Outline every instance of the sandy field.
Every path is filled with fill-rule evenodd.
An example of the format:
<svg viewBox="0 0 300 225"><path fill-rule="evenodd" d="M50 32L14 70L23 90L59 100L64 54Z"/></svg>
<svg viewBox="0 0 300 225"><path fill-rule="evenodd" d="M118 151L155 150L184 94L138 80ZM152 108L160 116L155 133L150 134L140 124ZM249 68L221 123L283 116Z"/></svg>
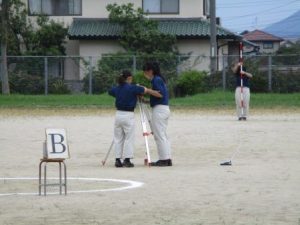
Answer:
<svg viewBox="0 0 300 225"><path fill-rule="evenodd" d="M113 153L103 168L100 161L104 158L112 139L114 112L109 110L101 111L96 109L91 111L79 110L0 110L0 225L83 224L95 225L100 224L149 224L202 225L210 224L231 225L235 224L260 225L300 225L300 111L252 111L248 122L237 122L233 111L173 110L172 116L169 122L168 132L172 145L174 166L166 168L148 168L143 165L144 145L138 113L136 113L136 133L135 168L115 168ZM8 178L38 178L38 163L42 155L42 144L45 138L45 128L66 128L72 157L66 161L69 178L92 178L128 180L142 183L144 185L132 189L86 193L71 193L66 196L55 195L38 196L38 180L12 180ZM80 180L69 180L68 191L106 190L125 187L127 184L112 181ZM220 162L227 160L240 145L239 152L232 161L232 166L219 166ZM49 176L57 177L57 165L48 165ZM150 146L152 159L157 159L155 144L151 136ZM34 193L34 195L19 195L15 193ZM49 192L57 190L53 187L49 187Z"/></svg>

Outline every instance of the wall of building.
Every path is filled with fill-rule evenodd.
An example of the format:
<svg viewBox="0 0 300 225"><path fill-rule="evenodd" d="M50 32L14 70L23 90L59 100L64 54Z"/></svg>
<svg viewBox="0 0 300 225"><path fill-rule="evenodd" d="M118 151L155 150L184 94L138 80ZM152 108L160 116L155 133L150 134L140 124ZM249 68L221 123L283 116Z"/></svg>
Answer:
<svg viewBox="0 0 300 225"><path fill-rule="evenodd" d="M124 51L124 49L120 46L116 40L80 40L79 43L80 47L79 50L79 54L82 56L86 56L99 57L103 54L114 53L122 51Z"/></svg>
<svg viewBox="0 0 300 225"><path fill-rule="evenodd" d="M67 56L71 56L70 58L66 58L64 65L65 70L64 75L64 79L67 80L78 80L80 77L79 71L77 66L79 58L78 59L79 53L79 41L75 40L68 40L66 46L66 54Z"/></svg>
<svg viewBox="0 0 300 225"><path fill-rule="evenodd" d="M280 42L273 42L273 48L271 49L264 49L263 46L263 42L253 42L257 44L258 44L260 48L259 52L262 53L268 54L273 53L275 53L277 50L278 52L278 50L280 46Z"/></svg>
<svg viewBox="0 0 300 225"><path fill-rule="evenodd" d="M104 18L108 17L108 13L105 7L109 4L112 4L116 2L119 4L123 4L132 3L137 7L142 7L142 0L117 0L119 1L111 0L82 0L82 16L51 16L50 18L56 21L61 22L65 24L65 26L70 26L74 18ZM71 41L67 40L66 47L67 55L78 55L76 54L85 55L98 55L104 53L114 52L115 50L119 50L121 49L116 49L114 43L112 46L111 44L105 45L99 43L108 43L102 41L95 44L95 41L87 41L91 44L87 44L84 40L80 42L80 44L84 45L79 47L79 42L79 41ZM149 15L149 17L157 18L158 17L172 18L177 17L203 17L203 0L180 0L180 10L179 14L169 14L165 15L161 14L153 15ZM30 16L31 20L35 21L36 16ZM29 0L21 0L27 5ZM96 46L96 48L90 47L88 46ZM66 73L71 74L72 72Z"/></svg>
<svg viewBox="0 0 300 225"><path fill-rule="evenodd" d="M209 40L204 40L186 39L184 40L178 40L177 45L178 49L181 54L186 54L186 55L190 54L190 57L186 60L184 60L184 57L181 58L182 62L179 68L179 72L185 70L190 69L210 71L209 70L210 57L209 59L210 49ZM79 54L87 61L89 60L89 56L92 56L92 65L95 66L98 60L101 59L102 54L115 53L125 51L116 41L112 40L81 40L79 43L80 48L79 49ZM86 73L84 66L82 66L80 73L80 80L84 77Z"/></svg>
<svg viewBox="0 0 300 225"><path fill-rule="evenodd" d="M88 18L108 18L108 13L105 7L109 4L112 4L117 2L117 4L124 4L133 3L137 7L142 7L142 0L117 0L119 1L111 0L82 0L82 16L51 16L52 19L62 22L66 24L66 27L72 23L73 18L81 18L79 17ZM203 17L203 0L180 0L180 7L179 14L150 14L149 17L152 18L160 17L159 18L165 17L167 18L182 17ZM28 0L22 0L27 6Z"/></svg>
<svg viewBox="0 0 300 225"><path fill-rule="evenodd" d="M190 55L189 59L184 61L181 65L179 69L182 71L187 69L202 70L209 71L209 63L210 47L209 40L206 40L186 39L184 40L178 40L177 45L178 49L181 54L190 54Z"/></svg>
<svg viewBox="0 0 300 225"><path fill-rule="evenodd" d="M184 67L198 70L202 70L209 71L210 69L210 43L209 39L202 40L188 39L186 40L179 40L178 43L178 48L180 53L183 54L191 54L189 60L182 65L182 66L184 70ZM226 67L228 63L226 57L223 63L222 58L222 57L228 55L228 40L219 40L217 45L222 46L219 48L218 55L218 69L221 70L223 69L223 65Z"/></svg>
<svg viewBox="0 0 300 225"><path fill-rule="evenodd" d="M98 60L100 60L103 54L115 53L124 51L124 49L120 46L116 40L80 40L79 43L79 55L85 59L83 60L87 61L92 60L92 64L93 66L97 65ZM86 73L86 68L83 64L80 68L80 79L83 79L87 72Z"/></svg>

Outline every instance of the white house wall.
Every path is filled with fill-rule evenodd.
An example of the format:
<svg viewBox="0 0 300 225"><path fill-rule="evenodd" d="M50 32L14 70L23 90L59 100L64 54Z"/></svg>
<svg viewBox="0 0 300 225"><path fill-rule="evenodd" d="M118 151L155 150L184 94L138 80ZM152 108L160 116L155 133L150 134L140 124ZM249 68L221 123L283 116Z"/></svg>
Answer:
<svg viewBox="0 0 300 225"><path fill-rule="evenodd" d="M96 65L98 60L101 59L101 58L103 54L115 53L124 51L124 49L120 46L116 40L80 40L79 43L79 55L85 59L85 61L91 60L88 58L91 57L92 61L92 66ZM80 75L80 79L82 79L86 74L86 68L83 66L81 66Z"/></svg>
<svg viewBox="0 0 300 225"><path fill-rule="evenodd" d="M119 51L124 51L124 49L120 46L116 40L80 40L79 44L80 46L80 55L82 56L86 56L101 57L102 54L115 53Z"/></svg>
<svg viewBox="0 0 300 225"><path fill-rule="evenodd" d="M71 56L70 58L66 58L64 65L65 70L64 77L65 80L77 80L81 77L80 76L78 68L79 63L78 60L78 56L80 55L79 50L79 41L77 40L69 40L67 41L66 50L66 54L67 56Z"/></svg>
<svg viewBox="0 0 300 225"><path fill-rule="evenodd" d="M280 47L280 43L278 42L273 42L273 48L269 49L264 49L263 46L263 42L259 42L261 43L255 43L258 44L260 47L260 52L263 53L267 54L274 53L277 51L278 51L279 47Z"/></svg>
<svg viewBox="0 0 300 225"><path fill-rule="evenodd" d="M187 39L185 40L178 40L177 45L178 49L181 54L190 54L189 60L181 60L183 61L179 69L182 70L190 69L201 70L209 71L209 57L208 57L210 53L209 40L201 40ZM120 52L125 50L119 45L117 41L111 40L81 40L79 44L80 48L80 56L84 57L85 61L88 61L90 55L92 58L92 65L95 66L98 60L101 59L102 54L106 54ZM86 74L86 69L83 65L81 68L80 76L81 80Z"/></svg>
<svg viewBox="0 0 300 225"><path fill-rule="evenodd" d="M122 4L133 3L135 7L142 7L143 0L117 0L119 1L113 0L82 0L82 16L50 16L50 19L64 23L66 27L72 24L73 18L107 18L109 14L105 7L109 4L117 3L118 5ZM174 18L174 17L178 18L182 17L183 18L199 17L203 17L203 0L179 0L179 14L150 14L149 17L152 18ZM66 46L67 50L67 54L74 54L78 52L79 46L74 45L74 43L69 44L70 41L68 41ZM22 0L27 6L29 0ZM34 16L29 17L34 21L36 17ZM83 53L85 47L83 47ZM80 50L80 54L82 53Z"/></svg>
<svg viewBox="0 0 300 225"><path fill-rule="evenodd" d="M67 40L66 49L67 56L68 55L84 57L85 61L89 60L88 56L93 56L93 66L99 60L102 54L115 53L123 50L121 46L114 40L85 40L75 41ZM209 71L209 57L210 53L209 44L209 40L190 39L188 40L178 40L177 46L181 54L191 54L190 58L182 64L182 69L185 67L191 69L204 70ZM108 13L105 6L112 3L123 4L132 3L137 7L142 7L143 0L82 0L82 16L50 16L50 19L60 22L62 22L67 26L71 25L73 18L108 18ZM203 12L203 0L179 0L179 14L150 14L149 18L179 18L204 17ZM87 74L86 69L86 65L82 65L82 61L78 64L78 61L74 60L65 60L65 79L69 80L82 79ZM21 0L27 5L28 1L26 0ZM31 16L33 20L37 17ZM78 65L74 67L74 63Z"/></svg>
<svg viewBox="0 0 300 225"><path fill-rule="evenodd" d="M58 21L63 22L67 25L71 24L73 18L108 18L108 13L106 9L106 5L115 3L120 4L124 4L133 3L135 7L142 7L142 0L117 0L119 1L111 0L82 0L82 16L51 16L51 19ZM203 17L203 0L179 0L179 14L149 14L149 17L161 17L159 18L165 17L169 18L180 17ZM27 0L22 0L27 6L28 2Z"/></svg>
<svg viewBox="0 0 300 225"><path fill-rule="evenodd" d="M210 53L209 40L208 40L207 40L185 39L187 40L178 40L177 45L178 49L181 54L189 54L191 55L188 60L184 61L180 66L180 70L192 69L197 70L202 70L209 71L209 57Z"/></svg>

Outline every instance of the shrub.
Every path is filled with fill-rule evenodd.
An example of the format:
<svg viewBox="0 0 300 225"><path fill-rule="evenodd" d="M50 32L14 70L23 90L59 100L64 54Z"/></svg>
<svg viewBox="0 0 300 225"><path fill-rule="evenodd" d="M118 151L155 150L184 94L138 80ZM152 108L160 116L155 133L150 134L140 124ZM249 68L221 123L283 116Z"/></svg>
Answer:
<svg viewBox="0 0 300 225"><path fill-rule="evenodd" d="M289 93L300 92L300 77L299 73L300 71L289 71L286 73L278 72L274 72L273 70L272 83L272 90L273 92L284 93Z"/></svg>
<svg viewBox="0 0 300 225"><path fill-rule="evenodd" d="M117 53L115 54L109 54L101 58L93 69L92 74L92 79L93 93L104 93L115 83L117 78L124 69L132 71L134 64L134 56L126 53ZM178 61L176 55L167 53L158 53L156 54L140 54L135 57L136 61L135 62L137 71L141 71L143 66L145 62L150 61L155 61L159 62L162 74L167 81L170 93L170 97L174 95L173 91L175 83L176 85L177 74L176 70ZM89 90L89 77L87 73L84 79L84 91L87 93ZM139 83L142 84L141 79L144 79L142 72L136 72L137 75L135 83ZM148 87L150 82L143 81ZM85 66L88 67L88 63L85 62ZM183 57L182 60L184 60L188 57Z"/></svg>
<svg viewBox="0 0 300 225"><path fill-rule="evenodd" d="M70 94L70 91L67 86L61 78L51 78L53 79L49 80L49 93L52 94Z"/></svg>
<svg viewBox="0 0 300 225"><path fill-rule="evenodd" d="M181 96L189 95L193 95L199 93L203 93L209 91L209 77L207 73L208 72L203 72L191 70L192 71L187 71L182 73L179 77L177 83L177 93Z"/></svg>
<svg viewBox="0 0 300 225"><path fill-rule="evenodd" d="M11 93L26 94L40 94L44 93L44 80L38 75L32 75L25 73L20 72L16 73L10 74L9 78L10 84Z"/></svg>
<svg viewBox="0 0 300 225"><path fill-rule="evenodd" d="M116 84L116 79L124 69L131 70L132 68L132 56L126 55L121 53L117 53L117 54L108 55L103 57L98 61L97 65L94 69L93 67L92 78L92 83L93 91L92 89L93 94L97 94L106 92L115 82ZM87 94L89 90L89 76L87 73L84 79L84 90Z"/></svg>

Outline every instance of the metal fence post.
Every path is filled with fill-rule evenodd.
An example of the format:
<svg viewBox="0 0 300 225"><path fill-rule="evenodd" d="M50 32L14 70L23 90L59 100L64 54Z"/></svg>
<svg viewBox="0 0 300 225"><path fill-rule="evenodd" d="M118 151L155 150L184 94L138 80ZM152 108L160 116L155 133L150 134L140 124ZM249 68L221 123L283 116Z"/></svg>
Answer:
<svg viewBox="0 0 300 225"><path fill-rule="evenodd" d="M226 91L226 74L225 61L225 57L226 56L222 55L222 77L223 91Z"/></svg>
<svg viewBox="0 0 300 225"><path fill-rule="evenodd" d="M0 80L2 83L2 57L0 57Z"/></svg>
<svg viewBox="0 0 300 225"><path fill-rule="evenodd" d="M179 54L177 57L177 60L176 71L178 77L180 73L180 69L181 57Z"/></svg>
<svg viewBox="0 0 300 225"><path fill-rule="evenodd" d="M92 93L92 58L90 55L89 60L89 95L93 94Z"/></svg>
<svg viewBox="0 0 300 225"><path fill-rule="evenodd" d="M272 90L272 57L270 54L268 57L268 91L271 92Z"/></svg>
<svg viewBox="0 0 300 225"><path fill-rule="evenodd" d="M136 65L136 55L133 55L133 69L132 67L133 71L133 74L136 74L136 68L137 70Z"/></svg>
<svg viewBox="0 0 300 225"><path fill-rule="evenodd" d="M45 57L44 60L44 73L45 89L45 95L48 95L48 57Z"/></svg>

